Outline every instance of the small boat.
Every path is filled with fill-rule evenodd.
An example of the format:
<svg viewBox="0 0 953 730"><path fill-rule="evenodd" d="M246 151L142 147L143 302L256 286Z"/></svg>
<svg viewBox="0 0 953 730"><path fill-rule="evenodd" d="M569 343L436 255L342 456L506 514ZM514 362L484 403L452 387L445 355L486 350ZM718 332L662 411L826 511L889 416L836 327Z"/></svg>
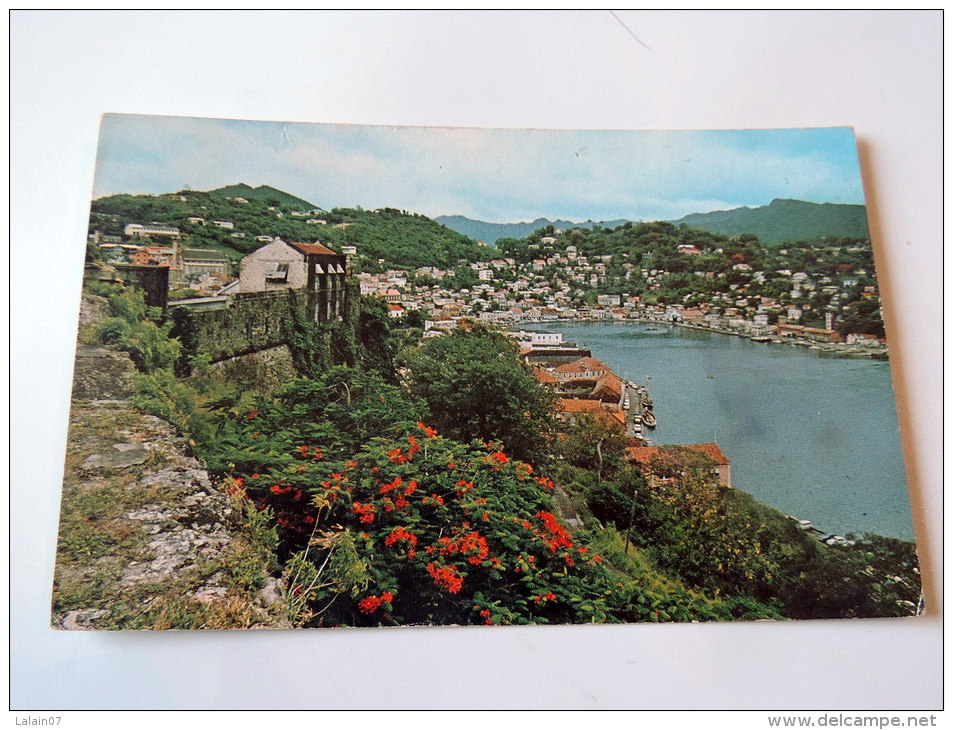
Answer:
<svg viewBox="0 0 953 730"><path fill-rule="evenodd" d="M654 414L651 410L646 410L643 414L643 424L649 428L655 428L657 424L656 418Z"/></svg>

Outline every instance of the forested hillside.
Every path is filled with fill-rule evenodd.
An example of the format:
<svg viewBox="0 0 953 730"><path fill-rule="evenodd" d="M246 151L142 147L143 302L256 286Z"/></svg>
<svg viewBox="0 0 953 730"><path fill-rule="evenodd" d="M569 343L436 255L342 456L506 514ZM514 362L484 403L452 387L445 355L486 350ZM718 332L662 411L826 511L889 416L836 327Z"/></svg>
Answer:
<svg viewBox="0 0 953 730"><path fill-rule="evenodd" d="M119 194L98 199L92 202L89 226L89 233L120 235L128 223L157 223L179 228L183 233L185 247L220 249L235 261L266 243L259 236L279 238L289 242L321 242L332 247L352 245L358 248L362 269L372 271L388 267L453 266L460 260L475 261L486 257L486 249L478 246L476 242L439 224L424 216L388 208L371 211L341 208L313 213L309 203L272 188L236 185L209 192L185 190L164 195L141 195ZM265 194L264 199L249 198L250 190ZM221 227L217 222L230 223L232 227Z"/></svg>
<svg viewBox="0 0 953 730"><path fill-rule="evenodd" d="M691 227L730 236L745 234L755 235L766 244L774 244L790 241L814 241L829 237L852 237L865 238L869 236L865 205L820 204L788 199L775 199L769 205L752 208L747 207L701 214L691 214L672 222L676 224L685 223Z"/></svg>

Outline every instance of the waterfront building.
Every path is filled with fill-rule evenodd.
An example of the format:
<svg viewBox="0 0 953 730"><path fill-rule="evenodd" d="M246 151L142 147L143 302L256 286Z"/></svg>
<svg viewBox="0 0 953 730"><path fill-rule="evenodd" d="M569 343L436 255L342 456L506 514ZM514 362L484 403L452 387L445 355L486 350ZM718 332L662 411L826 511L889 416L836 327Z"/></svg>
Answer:
<svg viewBox="0 0 953 730"><path fill-rule="evenodd" d="M721 486L731 487L731 463L717 443L706 443L686 445L682 448L690 449L706 456L713 462L712 471L717 475ZM650 473L652 469L652 464L665 457L664 446L632 446L626 449L626 457L638 465L644 472Z"/></svg>

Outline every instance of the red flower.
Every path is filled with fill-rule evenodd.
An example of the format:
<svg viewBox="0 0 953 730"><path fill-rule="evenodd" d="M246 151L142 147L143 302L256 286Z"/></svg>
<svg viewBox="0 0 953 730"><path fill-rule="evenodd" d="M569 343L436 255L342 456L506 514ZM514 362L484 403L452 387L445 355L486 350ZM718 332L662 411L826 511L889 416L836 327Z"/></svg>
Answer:
<svg viewBox="0 0 953 730"><path fill-rule="evenodd" d="M389 546L392 545L399 540L405 540L410 543L411 547L416 546L418 539L415 534L407 530L403 526L398 526L391 531L385 539L385 545Z"/></svg>
<svg viewBox="0 0 953 730"><path fill-rule="evenodd" d="M252 410L247 413L246 416L249 420L256 418L258 414L258 410Z"/></svg>
<svg viewBox="0 0 953 730"><path fill-rule="evenodd" d="M506 463L510 460L503 452L499 451L492 454L492 458L501 464Z"/></svg>
<svg viewBox="0 0 953 730"><path fill-rule="evenodd" d="M384 600L382 601L390 602L394 599L394 594L388 591L383 591L380 597Z"/></svg>
<svg viewBox="0 0 953 730"><path fill-rule="evenodd" d="M360 516L360 522L365 523L371 523L374 519L374 508L372 504L364 504L357 502L355 502L352 507L352 512Z"/></svg>
<svg viewBox="0 0 953 730"><path fill-rule="evenodd" d="M454 566L440 567L433 563L428 563L427 570L433 579L435 584L453 594L457 593L462 589L463 579L457 572Z"/></svg>
<svg viewBox="0 0 953 730"><path fill-rule="evenodd" d="M380 606L382 602L382 599L376 596L369 596L359 601L358 606L360 611L369 614L375 612Z"/></svg>
<svg viewBox="0 0 953 730"><path fill-rule="evenodd" d="M432 428L426 425L422 422L417 422L417 426L422 430L423 430L428 438L432 438L436 436L437 432Z"/></svg>

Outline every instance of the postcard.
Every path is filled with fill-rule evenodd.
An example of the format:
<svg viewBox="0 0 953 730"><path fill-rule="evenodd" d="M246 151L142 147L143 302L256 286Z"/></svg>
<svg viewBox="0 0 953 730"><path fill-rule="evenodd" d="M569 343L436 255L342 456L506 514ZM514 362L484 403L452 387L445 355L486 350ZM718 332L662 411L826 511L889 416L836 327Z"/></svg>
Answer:
<svg viewBox="0 0 953 730"><path fill-rule="evenodd" d="M620 131L381 127L106 114L102 121L87 240L52 605L53 627L83 630L235 629L748 621L916 616L924 609L884 324L854 134L850 128L682 131Z"/></svg>

